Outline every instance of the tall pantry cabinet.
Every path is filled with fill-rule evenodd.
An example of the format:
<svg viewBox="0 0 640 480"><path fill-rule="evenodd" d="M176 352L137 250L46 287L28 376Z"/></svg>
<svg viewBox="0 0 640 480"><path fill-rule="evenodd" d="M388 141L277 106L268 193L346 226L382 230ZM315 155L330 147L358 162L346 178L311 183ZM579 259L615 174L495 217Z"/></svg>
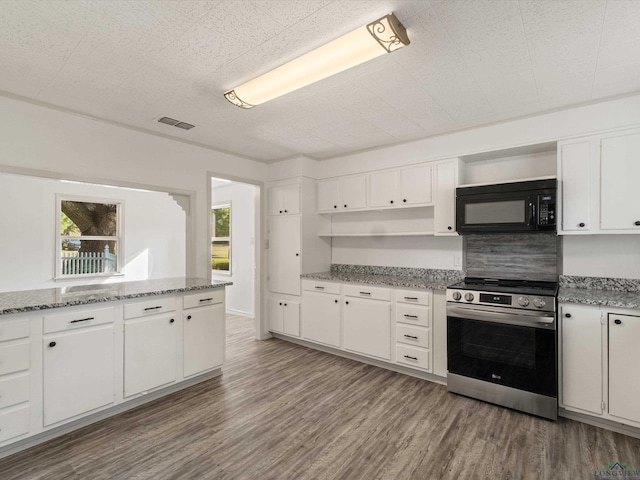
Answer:
<svg viewBox="0 0 640 480"><path fill-rule="evenodd" d="M321 228L320 222L328 221L317 214L316 189L315 180L304 177L271 182L269 186L268 249L268 299L269 331L298 337L300 333L301 274L329 270L331 262L331 245L329 239L319 237L317 233Z"/></svg>

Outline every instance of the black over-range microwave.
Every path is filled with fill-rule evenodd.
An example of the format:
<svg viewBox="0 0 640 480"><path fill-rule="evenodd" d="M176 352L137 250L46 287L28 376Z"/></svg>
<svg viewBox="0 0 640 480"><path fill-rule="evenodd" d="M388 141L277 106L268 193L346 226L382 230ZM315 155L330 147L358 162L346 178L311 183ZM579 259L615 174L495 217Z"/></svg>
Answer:
<svg viewBox="0 0 640 480"><path fill-rule="evenodd" d="M547 179L529 181L456 188L456 217L457 233L462 234L538 232L556 231L556 209L557 179Z"/></svg>

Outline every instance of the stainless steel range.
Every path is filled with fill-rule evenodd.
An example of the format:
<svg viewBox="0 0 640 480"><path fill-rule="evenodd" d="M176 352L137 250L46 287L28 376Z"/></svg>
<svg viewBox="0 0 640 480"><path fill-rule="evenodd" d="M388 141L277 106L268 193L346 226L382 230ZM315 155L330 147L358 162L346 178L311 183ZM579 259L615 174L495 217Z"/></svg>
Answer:
<svg viewBox="0 0 640 480"><path fill-rule="evenodd" d="M449 391L551 419L557 419L557 331L556 305L557 283L520 280L501 280L477 278L467 278L462 282L451 286L446 290L447 307L448 387Z"/></svg>

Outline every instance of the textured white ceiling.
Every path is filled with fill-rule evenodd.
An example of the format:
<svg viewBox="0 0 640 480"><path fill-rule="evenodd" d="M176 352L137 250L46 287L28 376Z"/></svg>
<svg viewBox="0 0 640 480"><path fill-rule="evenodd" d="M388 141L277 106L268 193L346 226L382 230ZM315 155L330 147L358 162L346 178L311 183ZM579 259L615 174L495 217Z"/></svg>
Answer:
<svg viewBox="0 0 640 480"><path fill-rule="evenodd" d="M640 91L640 0L127 0L0 0L0 90L109 120L179 138L267 162L300 154L315 158L326 158L359 150L411 140ZM248 111L229 104L222 96L225 91L392 11L407 28L412 45ZM197 125L189 132L155 122L162 115Z"/></svg>

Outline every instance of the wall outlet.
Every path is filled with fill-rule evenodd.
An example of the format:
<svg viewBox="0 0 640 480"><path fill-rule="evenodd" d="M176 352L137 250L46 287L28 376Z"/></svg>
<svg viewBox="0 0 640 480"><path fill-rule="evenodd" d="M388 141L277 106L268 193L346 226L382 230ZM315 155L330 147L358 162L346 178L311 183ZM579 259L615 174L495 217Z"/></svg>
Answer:
<svg viewBox="0 0 640 480"><path fill-rule="evenodd" d="M453 262L454 266L458 266L461 267L462 265L462 255L455 254L454 257Z"/></svg>

